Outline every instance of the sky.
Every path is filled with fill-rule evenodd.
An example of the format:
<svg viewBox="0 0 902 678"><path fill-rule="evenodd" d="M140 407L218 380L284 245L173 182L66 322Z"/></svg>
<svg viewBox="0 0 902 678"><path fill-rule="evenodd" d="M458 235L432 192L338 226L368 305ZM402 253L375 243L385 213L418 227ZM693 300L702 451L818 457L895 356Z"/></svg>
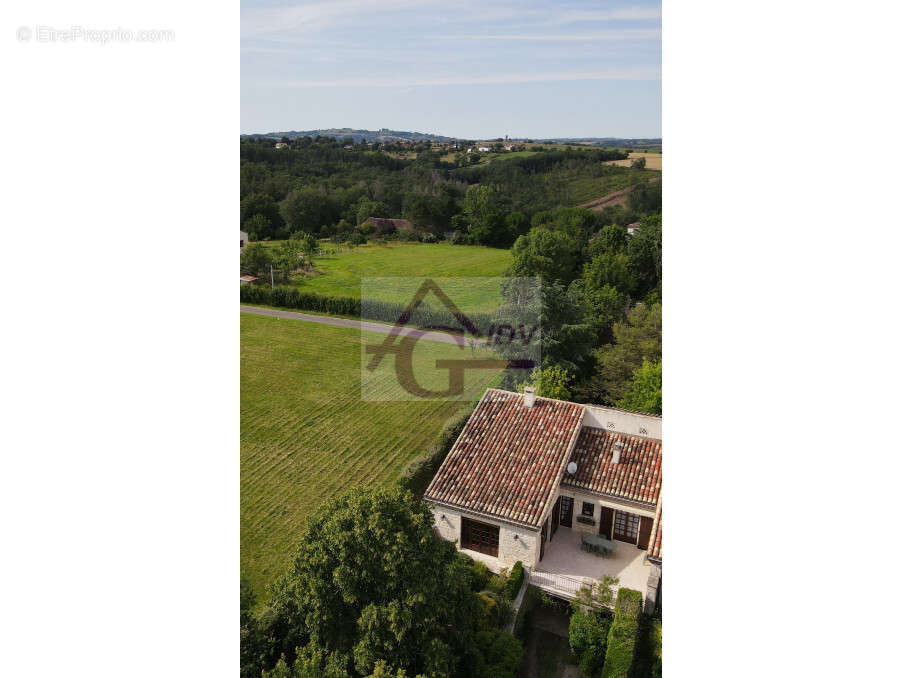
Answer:
<svg viewBox="0 0 902 678"><path fill-rule="evenodd" d="M509 137L661 137L661 3L654 2L536 2L532 0L325 0L302 2L295 0L241 0L241 133L257 133L342 127L417 131L471 139Z"/></svg>

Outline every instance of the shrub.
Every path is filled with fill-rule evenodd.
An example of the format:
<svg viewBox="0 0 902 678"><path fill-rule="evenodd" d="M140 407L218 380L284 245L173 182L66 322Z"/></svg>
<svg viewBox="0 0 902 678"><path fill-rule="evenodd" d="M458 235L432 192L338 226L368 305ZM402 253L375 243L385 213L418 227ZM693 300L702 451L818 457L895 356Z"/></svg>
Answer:
<svg viewBox="0 0 902 678"><path fill-rule="evenodd" d="M499 575L491 575L487 587L488 590L498 595L504 595L505 593L507 578L507 574L504 569Z"/></svg>
<svg viewBox="0 0 902 678"><path fill-rule="evenodd" d="M601 678L627 678L634 658L638 627L638 621L642 603L642 594L634 590L621 588L618 592L613 621L608 635L607 646Z"/></svg>
<svg viewBox="0 0 902 678"><path fill-rule="evenodd" d="M586 516L580 515L576 517L576 521L582 524L591 525L595 525L595 521L593 518Z"/></svg>
<svg viewBox="0 0 902 678"><path fill-rule="evenodd" d="M473 590L480 591L485 589L492 574L488 569L486 565L478 561L471 561L472 583Z"/></svg>
<svg viewBox="0 0 902 678"><path fill-rule="evenodd" d="M421 237L421 241L424 243L436 243L437 239L435 235L431 233L424 233Z"/></svg>
<svg viewBox="0 0 902 678"><path fill-rule="evenodd" d="M586 610L579 608L571 614L569 629L569 640L570 646L579 661L580 668L584 675L589 676L597 675L605 660L605 655L611 623L611 615L608 611Z"/></svg>
<svg viewBox="0 0 902 678"><path fill-rule="evenodd" d="M516 597L521 587L524 577L524 569L521 561L517 561L513 567L509 576L505 584L505 595L510 600L514 600Z"/></svg>
<svg viewBox="0 0 902 678"><path fill-rule="evenodd" d="M489 591L484 591L476 594L477 603L476 624L476 630L485 631L498 627L499 609L498 600L495 594Z"/></svg>
<svg viewBox="0 0 902 678"><path fill-rule="evenodd" d="M456 231L450 240L451 243L457 245L467 245L471 244L471 240L468 234Z"/></svg>
<svg viewBox="0 0 902 678"><path fill-rule="evenodd" d="M511 633L496 629L488 631L481 631L476 634L476 641L479 651L474 662L471 675L475 678L516 678L520 669L523 656L523 646Z"/></svg>

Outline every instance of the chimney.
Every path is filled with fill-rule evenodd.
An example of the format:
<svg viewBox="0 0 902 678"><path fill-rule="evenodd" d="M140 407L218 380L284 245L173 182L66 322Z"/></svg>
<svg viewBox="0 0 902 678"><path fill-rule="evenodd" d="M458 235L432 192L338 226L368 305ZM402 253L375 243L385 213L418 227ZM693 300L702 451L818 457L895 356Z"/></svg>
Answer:
<svg viewBox="0 0 902 678"><path fill-rule="evenodd" d="M535 387L529 386L524 388L524 394L523 403L525 407L530 408L534 407L535 399Z"/></svg>
<svg viewBox="0 0 902 678"><path fill-rule="evenodd" d="M623 445L622 441L619 440L614 443L613 448L612 464L617 464L619 463Z"/></svg>

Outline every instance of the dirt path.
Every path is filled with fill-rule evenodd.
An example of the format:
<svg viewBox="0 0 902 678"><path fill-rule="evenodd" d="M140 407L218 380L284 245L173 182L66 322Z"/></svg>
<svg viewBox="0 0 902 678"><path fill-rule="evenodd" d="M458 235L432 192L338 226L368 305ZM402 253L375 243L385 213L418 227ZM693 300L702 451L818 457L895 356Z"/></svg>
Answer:
<svg viewBox="0 0 902 678"><path fill-rule="evenodd" d="M626 203L629 194L634 186L629 187L613 192L605 196L587 202L579 205L579 207L596 211L600 211L606 207ZM650 184L658 180L657 176L650 179Z"/></svg>

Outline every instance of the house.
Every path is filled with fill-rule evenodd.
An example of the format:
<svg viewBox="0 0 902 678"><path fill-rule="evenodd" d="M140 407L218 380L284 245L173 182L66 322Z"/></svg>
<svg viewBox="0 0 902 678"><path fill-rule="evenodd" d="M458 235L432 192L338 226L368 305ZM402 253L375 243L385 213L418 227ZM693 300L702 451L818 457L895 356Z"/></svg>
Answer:
<svg viewBox="0 0 902 678"><path fill-rule="evenodd" d="M240 251L243 252L248 243L248 233L242 230L241 229L240 234L241 244Z"/></svg>
<svg viewBox="0 0 902 678"><path fill-rule="evenodd" d="M371 225L375 228L375 233L380 234L393 232L403 230L413 231L413 226L409 220L403 219L384 218L374 217L368 217L360 226Z"/></svg>
<svg viewBox="0 0 902 678"><path fill-rule="evenodd" d="M485 146L480 146L476 149L480 152L489 152L492 150L491 147Z"/></svg>
<svg viewBox="0 0 902 678"><path fill-rule="evenodd" d="M640 226L640 222L635 222L627 225L627 236L634 236L637 231L639 230Z"/></svg>
<svg viewBox="0 0 902 678"><path fill-rule="evenodd" d="M274 145L276 149L283 149L288 148L289 144L284 142L278 142Z"/></svg>
<svg viewBox="0 0 902 678"><path fill-rule="evenodd" d="M660 587L662 561L660 504L662 464L661 417L615 409L537 397L532 388L523 394L488 388L423 496L431 507L437 533L496 572L520 561L529 573L530 583L557 597L572 599L584 584L600 580L605 575L619 578L619 585L643 592L648 610L654 609ZM605 558L581 549L583 535L600 536L612 542L613 552Z"/></svg>
<svg viewBox="0 0 902 678"><path fill-rule="evenodd" d="M245 276L240 276L240 284L247 284L252 283L258 280L258 278L254 276L248 275L243 275Z"/></svg>

